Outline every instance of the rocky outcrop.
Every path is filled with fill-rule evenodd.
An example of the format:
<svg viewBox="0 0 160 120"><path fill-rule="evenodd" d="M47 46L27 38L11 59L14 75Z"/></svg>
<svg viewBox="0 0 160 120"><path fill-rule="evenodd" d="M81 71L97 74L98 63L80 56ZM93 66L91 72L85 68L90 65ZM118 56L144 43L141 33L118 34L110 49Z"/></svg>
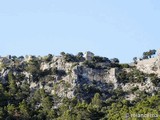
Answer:
<svg viewBox="0 0 160 120"><path fill-rule="evenodd" d="M2 82L2 84L6 84L8 81L8 74L11 70L13 72L15 76L20 75L25 77L21 78L20 77L19 83L26 81L29 83L31 92L32 91L34 91L38 89L44 88L48 93L57 95L60 97L65 97L72 98L76 96L79 97L86 99L93 97L93 96L96 92L100 92L104 96L102 97L106 97L110 95L109 91L111 91L122 88L123 91L128 91L136 87L141 91L151 92L160 90L159 89L159 87L155 87L152 83L150 79L143 83L129 83L123 84L118 81L116 75L119 71L119 69L115 67L111 67L111 62L96 63L101 67L97 68L92 68L84 65L83 62L66 62L64 58L61 56L53 56L51 60L50 61L46 61L41 58L41 59L37 58L33 56L30 56L25 59L15 64L15 61L13 61L6 59L6 58L1 61L1 64L5 64L9 66L4 68L3 68L0 73L0 79ZM155 73L160 75L159 65L159 59L157 58L152 58L148 60L139 61L136 66L138 69L146 73ZM35 59L39 65L39 69L38 70L31 73L24 67L31 63L29 62ZM128 99L132 100L136 95L132 93L126 95L126 99ZM127 71L131 71L131 68L128 68ZM14 70L16 64L17 68L15 69ZM90 56L88 57L92 57L92 55ZM32 69L29 71L33 71Z"/></svg>
<svg viewBox="0 0 160 120"><path fill-rule="evenodd" d="M144 72L145 73L149 73L147 74L153 73L158 74L160 77L160 57L158 56L153 58L147 59L145 59L137 62L136 66L137 68L138 69Z"/></svg>

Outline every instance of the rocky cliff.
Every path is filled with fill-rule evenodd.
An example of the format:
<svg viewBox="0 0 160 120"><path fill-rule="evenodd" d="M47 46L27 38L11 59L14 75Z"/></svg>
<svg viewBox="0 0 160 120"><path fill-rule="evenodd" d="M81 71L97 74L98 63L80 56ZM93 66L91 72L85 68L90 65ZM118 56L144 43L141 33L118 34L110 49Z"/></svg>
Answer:
<svg viewBox="0 0 160 120"><path fill-rule="evenodd" d="M86 52L84 56L81 52L76 55L69 54L62 52L60 56L54 56L50 54L44 57L38 56L22 56L18 57L14 56L2 57L0 59L0 119L23 120L95 120L119 120L126 119L126 113L128 118L132 118L130 116L138 113L143 114L153 114L153 117L158 117L160 101L160 91L159 93L160 86L159 61L158 57L138 61L134 64L120 64L118 58L110 59L104 57L96 56L90 52Z"/></svg>
<svg viewBox="0 0 160 120"><path fill-rule="evenodd" d="M140 92L144 91L150 93L152 93L159 90L160 85L159 82L159 76L160 74L158 69L159 65L158 58L152 58L148 60L139 61L136 65L132 66L126 65L122 65L118 63L114 63L110 60L108 58L98 57L97 56L93 57L93 60L87 60L82 56L76 56L69 54L59 56L54 56L50 55L43 57L27 56L26 58L20 57L22 58L1 58L1 66L0 79L3 84L8 84L9 80L8 75L10 73L12 74L18 86L24 85L22 84L27 81L29 85L30 91L34 91L38 89L44 88L46 92L47 92L53 95L55 94L61 97L66 97L71 98L76 97L80 99L84 99L87 100L93 97L96 92L101 93L104 99L111 96L114 91L118 90L122 90L125 94L122 95L128 100L132 100L138 96Z"/></svg>

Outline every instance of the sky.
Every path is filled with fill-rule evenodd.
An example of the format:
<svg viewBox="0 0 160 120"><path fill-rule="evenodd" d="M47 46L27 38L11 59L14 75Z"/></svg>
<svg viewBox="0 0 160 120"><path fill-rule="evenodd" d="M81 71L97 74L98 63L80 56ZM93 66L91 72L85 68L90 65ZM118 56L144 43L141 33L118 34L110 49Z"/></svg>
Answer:
<svg viewBox="0 0 160 120"><path fill-rule="evenodd" d="M160 49L160 43L160 1L158 0L1 0L0 3L0 56L13 55L18 55L16 56L24 55L45 55L49 54L59 55L59 53L63 51L67 53L77 54L79 52L83 52L90 51L97 55L106 57L111 58L119 58L120 62L125 63L132 62L134 56L141 57L142 53L151 49Z"/></svg>

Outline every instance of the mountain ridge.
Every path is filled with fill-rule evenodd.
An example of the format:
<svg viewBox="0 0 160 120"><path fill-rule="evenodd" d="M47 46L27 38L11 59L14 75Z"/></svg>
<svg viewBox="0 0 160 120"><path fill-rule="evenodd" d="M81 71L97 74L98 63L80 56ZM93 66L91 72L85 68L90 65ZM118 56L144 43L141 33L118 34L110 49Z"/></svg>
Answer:
<svg viewBox="0 0 160 120"><path fill-rule="evenodd" d="M19 57L12 56L4 57L0 59L0 64L1 68L0 75L1 84L6 92L4 95L6 97L8 92L9 96L6 101L9 102L2 105L3 109L6 113L6 115L9 114L8 109L4 109L4 106L12 105L17 106L26 99L26 104L29 105L34 101L36 104L31 107L36 114L42 113L38 110L46 109L43 105L43 98L49 99L49 103L53 105L47 107L54 111L56 115L53 117L56 119L60 119L64 117L63 112L59 114L59 109L64 105L63 100L68 98L70 102L74 99L79 102L81 102L77 104L84 104L83 101L89 107L88 105L93 103L94 99L101 101L103 105L99 103L98 105L98 109L103 108L110 100L110 105L114 101L117 103L121 101L121 99L126 100L131 104L135 101L142 100L138 97L143 94L151 97L157 95L160 88L159 67L159 62L154 62L159 60L159 56L153 58L137 61L133 65L125 64L120 64L118 58L110 59L104 57L96 56L91 52L88 51L84 54L81 52L76 55L74 55L62 52L60 56L53 56L51 53L47 56L42 57L28 56L24 58L23 56ZM108 119L113 118L103 111L102 117ZM17 94L23 93L26 89L22 88L27 86L27 94L21 96L21 95L17 98ZM46 97L39 97L40 100L34 97L37 96L37 92L41 92L38 94L45 94ZM14 101L18 99L19 104L15 104ZM15 118L15 113L12 113L11 117ZM44 113L45 119L50 119L45 115ZM105 108L108 112L109 112L109 108ZM31 119L29 115L27 119ZM100 115L97 119L101 119ZM70 111L70 104L68 109ZM153 68L157 66L157 69ZM50 113L47 111L47 115ZM82 114L81 117L85 117ZM95 119L93 117L89 119ZM49 98L46 96L50 96ZM13 100L11 99L13 96ZM75 109L73 106L73 110ZM23 117L23 115L20 116Z"/></svg>

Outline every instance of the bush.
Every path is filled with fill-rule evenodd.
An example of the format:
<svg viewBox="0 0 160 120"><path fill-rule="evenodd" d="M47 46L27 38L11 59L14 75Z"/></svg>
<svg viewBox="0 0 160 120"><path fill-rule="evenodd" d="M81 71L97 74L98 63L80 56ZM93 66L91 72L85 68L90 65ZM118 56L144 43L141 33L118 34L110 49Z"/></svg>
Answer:
<svg viewBox="0 0 160 120"><path fill-rule="evenodd" d="M65 76L66 74L67 73L63 70L59 70L56 68L58 67L54 68L51 70L52 74L61 76Z"/></svg>
<svg viewBox="0 0 160 120"><path fill-rule="evenodd" d="M68 53L64 55L64 60L67 62L77 62L77 59L74 55L70 54L68 54Z"/></svg>
<svg viewBox="0 0 160 120"><path fill-rule="evenodd" d="M111 63L115 64L119 64L119 59L118 58L114 58L110 60L111 62Z"/></svg>
<svg viewBox="0 0 160 120"><path fill-rule="evenodd" d="M134 83L141 83L145 81L148 76L148 75L136 69L133 69L133 70L127 73L125 70L121 70L120 72L116 74L116 76L118 80L118 82L123 83L123 84L131 82Z"/></svg>
<svg viewBox="0 0 160 120"><path fill-rule="evenodd" d="M45 70L40 72L40 76L43 77L51 74L51 72L52 74L51 69L45 69Z"/></svg>
<svg viewBox="0 0 160 120"><path fill-rule="evenodd" d="M109 59L105 57L95 56L92 58L92 61L96 63L101 62L109 62Z"/></svg>
<svg viewBox="0 0 160 120"><path fill-rule="evenodd" d="M159 86L160 82L160 78L158 78L156 74L150 74L149 77L151 78L151 82L152 82L154 86Z"/></svg>
<svg viewBox="0 0 160 120"><path fill-rule="evenodd" d="M90 68L95 68L95 64L93 62L86 60L87 61L83 62L83 65Z"/></svg>
<svg viewBox="0 0 160 120"><path fill-rule="evenodd" d="M129 64L121 64L119 65L123 68L130 68Z"/></svg>
<svg viewBox="0 0 160 120"><path fill-rule="evenodd" d="M83 58L83 53L81 52L79 52L76 56L77 61L81 62L85 60L84 56Z"/></svg>
<svg viewBox="0 0 160 120"><path fill-rule="evenodd" d="M134 87L130 90L133 92L137 91L139 88L138 86Z"/></svg>
<svg viewBox="0 0 160 120"><path fill-rule="evenodd" d="M53 56L52 54L47 54L49 55L44 58L44 59L46 62L50 62L52 60Z"/></svg>
<svg viewBox="0 0 160 120"><path fill-rule="evenodd" d="M34 75L39 73L40 71L40 64L38 60L33 59L32 61L31 59L25 67L25 70L29 72Z"/></svg>

